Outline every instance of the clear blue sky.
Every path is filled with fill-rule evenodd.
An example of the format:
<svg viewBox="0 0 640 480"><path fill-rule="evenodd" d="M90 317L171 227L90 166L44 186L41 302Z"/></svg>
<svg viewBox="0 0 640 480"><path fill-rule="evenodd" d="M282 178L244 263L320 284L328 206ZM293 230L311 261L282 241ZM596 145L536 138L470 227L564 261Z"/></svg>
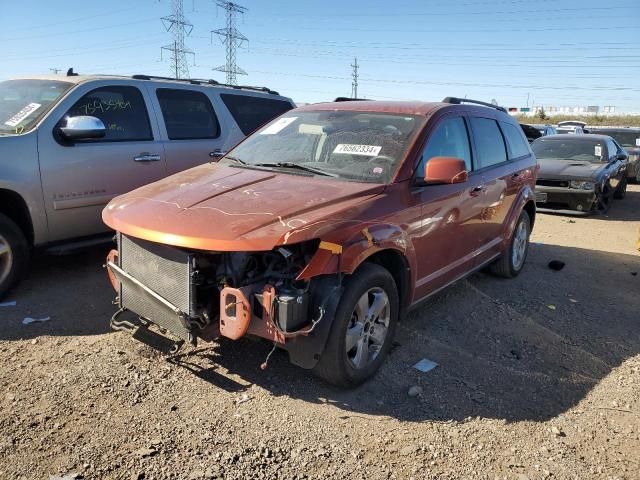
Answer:
<svg viewBox="0 0 640 480"><path fill-rule="evenodd" d="M240 83L269 86L299 102L316 102L351 93L350 64L357 55L360 66L359 96L380 99L407 99L438 100L449 95L497 101L506 106L525 106L529 94L529 104L582 105L615 105L619 110L640 112L640 0L450 0L446 1L372 0L343 1L331 0L237 0L249 10L238 22L238 29L249 38L248 48L238 51L238 65L250 74L239 78ZM101 73L170 75L170 64L160 61L160 47L172 41L159 18L170 13L170 0L118 0L102 1L0 0L0 79L27 74L48 73L50 68L73 68L80 73ZM184 0L185 15L195 27L185 44L197 53L190 72L192 77L224 80L224 74L210 69L225 62L224 46L216 39L210 41L210 31L224 26L224 14L212 0Z"/></svg>

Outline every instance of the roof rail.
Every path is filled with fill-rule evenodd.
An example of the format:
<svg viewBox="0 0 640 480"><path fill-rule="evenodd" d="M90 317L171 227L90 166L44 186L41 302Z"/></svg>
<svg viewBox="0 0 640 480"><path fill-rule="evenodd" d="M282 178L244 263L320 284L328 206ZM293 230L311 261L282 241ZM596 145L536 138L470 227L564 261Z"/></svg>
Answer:
<svg viewBox="0 0 640 480"><path fill-rule="evenodd" d="M198 85L212 85L226 87L236 89L258 91L268 93L274 95L281 95L277 92L266 87L262 87L239 85L224 84L212 79L184 79L169 77L151 75L137 74L130 77L139 80L162 80L183 82Z"/></svg>
<svg viewBox="0 0 640 480"><path fill-rule="evenodd" d="M507 113L507 110L503 107L489 103L481 101L471 99L452 97L447 97L442 100L443 103L458 104L467 103L480 105L492 108Z"/></svg>
<svg viewBox="0 0 640 480"><path fill-rule="evenodd" d="M371 101L371 99L359 98L342 97L338 97L336 98L335 98L334 102L338 102L355 101Z"/></svg>

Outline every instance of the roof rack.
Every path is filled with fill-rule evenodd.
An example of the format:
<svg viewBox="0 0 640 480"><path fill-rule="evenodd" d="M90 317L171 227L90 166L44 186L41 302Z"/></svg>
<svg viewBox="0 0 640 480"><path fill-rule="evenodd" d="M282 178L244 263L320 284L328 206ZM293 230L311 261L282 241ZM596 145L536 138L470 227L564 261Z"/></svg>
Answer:
<svg viewBox="0 0 640 480"><path fill-rule="evenodd" d="M442 100L442 103L457 104L467 103L480 105L492 108L507 113L507 110L503 107L489 103L481 101L463 98L451 97L447 97Z"/></svg>
<svg viewBox="0 0 640 480"><path fill-rule="evenodd" d="M372 101L371 99L359 98L342 97L338 97L336 98L335 98L334 102L338 102L357 101Z"/></svg>
<svg viewBox="0 0 640 480"><path fill-rule="evenodd" d="M139 74L135 74L131 78L139 80L162 80L183 82L198 85L213 85L242 90L248 90L264 92L274 95L280 95L278 92L265 87L238 85L224 84L212 79L182 79L170 77L159 76Z"/></svg>

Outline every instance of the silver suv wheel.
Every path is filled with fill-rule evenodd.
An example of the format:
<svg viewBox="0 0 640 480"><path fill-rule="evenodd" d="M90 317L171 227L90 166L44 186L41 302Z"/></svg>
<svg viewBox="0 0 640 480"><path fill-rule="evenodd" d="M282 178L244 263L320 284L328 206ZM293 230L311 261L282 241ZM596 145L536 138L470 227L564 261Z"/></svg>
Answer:
<svg viewBox="0 0 640 480"><path fill-rule="evenodd" d="M375 360L384 345L388 330L391 315L389 298L383 288L375 287L370 289L361 296L352 312L350 324L346 332L346 351L348 359L354 369L364 369Z"/></svg>
<svg viewBox="0 0 640 480"><path fill-rule="evenodd" d="M520 221L514 234L512 250L512 262L515 270L520 270L524 261L526 256L528 237L528 221Z"/></svg>
<svg viewBox="0 0 640 480"><path fill-rule="evenodd" d="M13 254L10 246L8 240L4 236L0 235L0 284L2 284L8 277L11 271L13 263Z"/></svg>

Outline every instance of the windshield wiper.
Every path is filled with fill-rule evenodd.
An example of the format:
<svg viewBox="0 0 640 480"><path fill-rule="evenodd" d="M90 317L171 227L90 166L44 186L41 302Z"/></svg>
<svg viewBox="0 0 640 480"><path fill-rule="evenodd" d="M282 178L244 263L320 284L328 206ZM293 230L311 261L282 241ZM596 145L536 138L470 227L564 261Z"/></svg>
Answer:
<svg viewBox="0 0 640 480"><path fill-rule="evenodd" d="M244 161L239 158L232 156L227 156L229 155L225 156L221 159L226 159L234 161L244 165L248 165L247 162Z"/></svg>
<svg viewBox="0 0 640 480"><path fill-rule="evenodd" d="M290 162L276 162L274 163L262 163L250 164L254 166L265 167L292 168L297 169L309 172L320 175L334 177L335 179L339 175L332 173L319 169L301 164Z"/></svg>

